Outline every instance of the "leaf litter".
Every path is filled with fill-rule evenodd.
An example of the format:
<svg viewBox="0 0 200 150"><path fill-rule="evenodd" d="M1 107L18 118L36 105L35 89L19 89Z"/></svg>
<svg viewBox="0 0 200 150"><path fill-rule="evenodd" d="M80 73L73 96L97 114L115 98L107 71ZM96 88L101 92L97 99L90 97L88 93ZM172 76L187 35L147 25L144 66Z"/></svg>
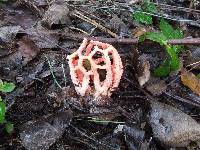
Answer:
<svg viewBox="0 0 200 150"><path fill-rule="evenodd" d="M198 47L185 46L185 50L180 46L166 45L168 39L182 39L183 35L179 29L180 23L176 17L190 19L197 18L200 5L196 5L188 15L183 15L187 13L188 2L184 3L180 0L172 6L172 1L154 3L147 0L143 3L139 1L134 1L134 7L129 1L61 1L30 1L20 0L16 2L5 2L1 7L0 17L4 18L0 22L0 79L8 83L13 82L16 86L12 93L0 93L7 106L6 116L14 123L14 131L10 136L6 134L4 128L0 128L0 147L7 149L55 149L135 149L162 148L188 146L191 141L198 144L200 131L198 122L200 118L199 113L200 102L199 98L198 59ZM69 74L70 70L66 59L68 55L76 51L83 37L93 37L108 38L112 37L123 38L137 38L145 35L150 40L161 43L161 45L147 41L133 45L117 43L111 43L118 51L124 67L124 72L119 86L110 98L106 97L101 100L110 102L98 107L92 102L92 96L80 96L76 93ZM184 36L191 37L199 37L198 28L198 23L191 21L189 27L186 27ZM161 67L165 77L154 78L156 67ZM153 15L145 16L146 12L135 14L135 21L130 12L134 11L137 5L137 12L144 11ZM162 15L166 20L159 19L155 14L159 15L161 10L164 14L169 13L169 17ZM178 9L175 14L173 7L182 6L184 13ZM179 72L181 64L188 69L192 69L192 73L184 69ZM191 58L186 58L187 53L191 54ZM148 23L148 26L143 25L138 22ZM169 24L168 20L175 20ZM117 128L123 129L116 132ZM159 70L157 76L161 76ZM164 9L167 5L169 10ZM175 18L170 18L172 14Z"/></svg>

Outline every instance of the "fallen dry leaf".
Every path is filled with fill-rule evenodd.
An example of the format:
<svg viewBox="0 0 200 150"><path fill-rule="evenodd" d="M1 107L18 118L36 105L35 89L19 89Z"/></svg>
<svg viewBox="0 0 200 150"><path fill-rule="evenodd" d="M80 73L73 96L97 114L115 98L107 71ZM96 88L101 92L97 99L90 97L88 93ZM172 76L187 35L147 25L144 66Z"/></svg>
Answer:
<svg viewBox="0 0 200 150"><path fill-rule="evenodd" d="M29 37L38 47L39 48L45 49L50 48L57 48L59 37L58 35L53 32L50 31L43 27L42 27L39 23L37 27L30 28L26 30L25 30Z"/></svg>
<svg viewBox="0 0 200 150"><path fill-rule="evenodd" d="M23 61L22 64L25 65L34 58L36 57L36 56L40 51L40 50L35 44L32 40L25 36L26 37L24 37L18 42L19 48L19 54L23 57Z"/></svg>
<svg viewBox="0 0 200 150"><path fill-rule="evenodd" d="M44 15L43 19L42 20L42 24L45 28L46 27L50 29L55 27L52 26L63 25L67 25L71 23L69 16L69 10L67 6L63 3L59 4L53 3L48 9Z"/></svg>
<svg viewBox="0 0 200 150"><path fill-rule="evenodd" d="M192 73L188 71L184 68L181 70L181 80L183 84L191 89L192 91L200 96L200 80Z"/></svg>

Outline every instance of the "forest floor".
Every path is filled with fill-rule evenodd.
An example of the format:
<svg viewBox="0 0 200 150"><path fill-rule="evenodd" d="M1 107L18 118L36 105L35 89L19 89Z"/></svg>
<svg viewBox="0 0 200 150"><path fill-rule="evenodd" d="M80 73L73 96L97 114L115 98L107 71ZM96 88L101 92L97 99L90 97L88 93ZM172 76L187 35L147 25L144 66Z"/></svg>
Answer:
<svg viewBox="0 0 200 150"><path fill-rule="evenodd" d="M200 149L200 131L200 96L200 50L200 3L195 0L157 0L153 1L127 0L58 0L54 1L40 0L29 1L25 0L0 1L0 78L3 82L15 83L15 89L9 93L0 93L1 98L6 104L6 120L12 123L15 129L7 134L4 123L0 124L0 149L22 149L38 150L43 149L57 150L75 149L73 150L94 149L111 150L128 149L132 150L137 149L143 150L148 149ZM95 40L113 45L120 55L123 66L123 74L118 87L112 93L111 97L107 97L98 103L92 103L94 98L90 93L82 97L76 93L74 85L71 79L67 57L78 49L84 38ZM167 54L165 46L158 44L159 38L139 42L137 39L148 32L160 32L159 24L162 18L175 29L182 31L184 37L179 40L169 39L167 46L182 44L181 50L177 55L177 62L181 64L177 69L162 77L156 77L153 73L158 66L167 58L172 56ZM150 6L156 7L156 13L148 12L152 18L152 23L148 25L143 24L134 19L134 13L144 6L144 2L151 4L146 9ZM105 72L100 72L101 76L105 76ZM173 60L169 61L173 65Z"/></svg>

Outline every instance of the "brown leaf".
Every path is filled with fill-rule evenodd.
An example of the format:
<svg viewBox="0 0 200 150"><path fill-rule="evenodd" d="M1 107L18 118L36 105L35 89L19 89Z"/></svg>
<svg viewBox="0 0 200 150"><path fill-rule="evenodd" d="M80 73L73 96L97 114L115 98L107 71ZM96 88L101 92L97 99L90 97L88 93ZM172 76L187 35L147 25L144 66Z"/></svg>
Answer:
<svg viewBox="0 0 200 150"><path fill-rule="evenodd" d="M25 65L34 58L35 58L38 53L40 50L35 44L34 42L27 37L24 37L18 42L19 46L19 51L20 55L23 57L23 65Z"/></svg>
<svg viewBox="0 0 200 150"><path fill-rule="evenodd" d="M44 15L43 19L42 20L42 24L45 28L46 27L50 29L53 28L58 25L67 25L71 24L71 22L69 16L69 11L68 7L64 4L63 3L59 4L53 3L49 8Z"/></svg>
<svg viewBox="0 0 200 150"><path fill-rule="evenodd" d="M59 38L58 34L55 33L59 31L55 31L55 29L53 32L43 27L39 24L38 25L35 29L35 27L31 28L30 28L24 31L28 34L28 36L38 47L39 48L43 49L44 47L44 49L51 48L57 48Z"/></svg>
<svg viewBox="0 0 200 150"><path fill-rule="evenodd" d="M184 68L181 70L181 80L183 84L191 89L192 91L200 96L200 80L192 73L188 71Z"/></svg>

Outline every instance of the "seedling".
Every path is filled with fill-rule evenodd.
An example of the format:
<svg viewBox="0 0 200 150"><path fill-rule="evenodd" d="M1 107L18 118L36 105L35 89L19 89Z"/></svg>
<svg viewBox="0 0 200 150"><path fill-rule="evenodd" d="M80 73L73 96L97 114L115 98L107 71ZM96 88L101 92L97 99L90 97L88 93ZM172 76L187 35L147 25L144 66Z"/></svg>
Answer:
<svg viewBox="0 0 200 150"><path fill-rule="evenodd" d="M5 124L5 127L7 132L10 133L12 132L14 128L12 123L7 121L5 118L6 110L6 105L4 101L2 99L0 95L0 124ZM0 92L7 93L12 92L14 90L15 86L13 83L3 82L0 78Z"/></svg>
<svg viewBox="0 0 200 150"><path fill-rule="evenodd" d="M183 38L183 34L181 30L177 29L173 29L173 27L167 22L163 19L162 18L159 25L160 31L161 32L148 32L141 36L140 38L140 42L144 41L146 39L153 40L151 41L157 42L162 46L164 46L166 51L168 55L166 59L163 62L158 68L154 70L154 75L160 77L168 76L171 71L176 71L179 69L180 65L180 60L178 56L178 54L183 47L184 46L173 46L167 43L168 40L171 39L179 39ZM148 0L144 0L144 3L140 6L138 10L133 13L133 17L137 22L142 23L147 25L151 25L153 23L152 18L152 16L146 13L156 13L157 11L157 9L155 5Z"/></svg>
<svg viewBox="0 0 200 150"><path fill-rule="evenodd" d="M167 57L159 67L154 70L154 75L159 77L163 77L168 76L171 71L176 71L179 69L180 65L180 60L178 56L179 53L183 47L184 46L173 46L167 43L168 40L171 39L179 39L183 38L183 34L181 30L177 29L173 29L173 27L167 22L163 19L162 18L159 25L160 31L158 32L148 32L141 36L140 38L140 42L144 41L146 39L153 40L151 41L157 42L162 46L164 46L167 53Z"/></svg>

